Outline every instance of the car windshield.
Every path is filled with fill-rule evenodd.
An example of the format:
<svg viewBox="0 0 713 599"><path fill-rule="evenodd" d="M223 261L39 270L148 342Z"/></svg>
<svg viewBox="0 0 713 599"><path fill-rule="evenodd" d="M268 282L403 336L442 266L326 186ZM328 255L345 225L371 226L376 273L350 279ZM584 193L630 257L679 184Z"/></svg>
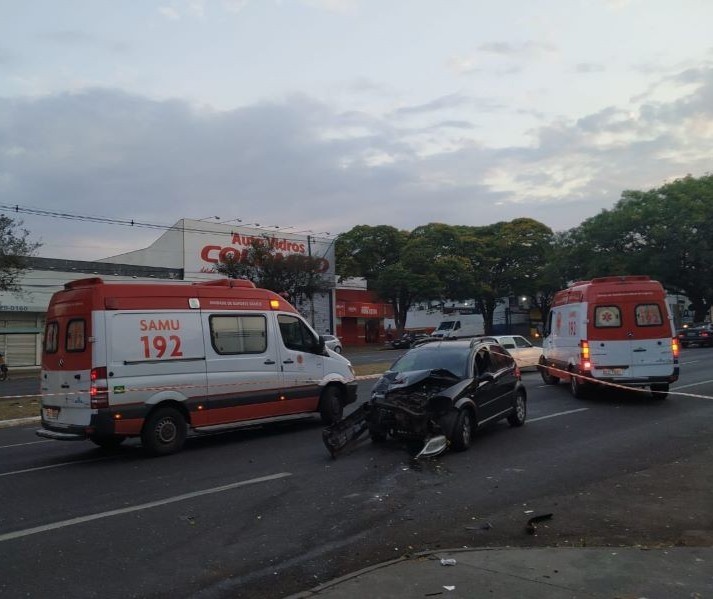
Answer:
<svg viewBox="0 0 713 599"><path fill-rule="evenodd" d="M455 321L447 321L443 322L439 325L438 330L449 330L453 328L454 326Z"/></svg>
<svg viewBox="0 0 713 599"><path fill-rule="evenodd" d="M457 376L466 377L469 352L469 348L459 347L425 346L408 352L393 364L390 370L397 372L404 372L416 370L426 370L445 369Z"/></svg>

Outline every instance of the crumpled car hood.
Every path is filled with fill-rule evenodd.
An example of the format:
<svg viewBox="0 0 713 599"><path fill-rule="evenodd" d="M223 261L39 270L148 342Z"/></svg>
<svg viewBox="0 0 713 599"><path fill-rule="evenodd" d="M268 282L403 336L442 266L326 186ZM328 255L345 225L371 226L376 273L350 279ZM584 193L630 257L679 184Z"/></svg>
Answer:
<svg viewBox="0 0 713 599"><path fill-rule="evenodd" d="M372 390L372 395L385 397L395 395L401 397L413 394L420 396L436 394L454 399L458 396L461 391L471 383L472 379L461 379L450 371L443 369L435 369L431 370L421 370L402 372L387 371Z"/></svg>

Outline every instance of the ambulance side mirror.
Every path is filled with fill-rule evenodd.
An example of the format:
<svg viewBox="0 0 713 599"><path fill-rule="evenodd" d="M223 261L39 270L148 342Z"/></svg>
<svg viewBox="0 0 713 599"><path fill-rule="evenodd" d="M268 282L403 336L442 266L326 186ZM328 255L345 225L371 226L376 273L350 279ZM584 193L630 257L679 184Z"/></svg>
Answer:
<svg viewBox="0 0 713 599"><path fill-rule="evenodd" d="M321 335L319 335L318 340L317 348L315 353L319 355L324 354L326 354L326 346L324 337Z"/></svg>

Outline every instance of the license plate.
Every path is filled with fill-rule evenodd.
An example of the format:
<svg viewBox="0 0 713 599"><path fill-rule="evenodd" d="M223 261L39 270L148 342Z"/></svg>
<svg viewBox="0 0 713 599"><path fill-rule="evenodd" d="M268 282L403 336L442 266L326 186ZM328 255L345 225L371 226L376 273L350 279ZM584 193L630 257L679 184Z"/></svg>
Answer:
<svg viewBox="0 0 713 599"><path fill-rule="evenodd" d="M619 376L623 374L625 369L621 368L612 368L610 369L606 368L602 370L604 375Z"/></svg>
<svg viewBox="0 0 713 599"><path fill-rule="evenodd" d="M43 408L43 415L46 420L55 420L58 418L60 410L59 408L53 408L49 407L51 408Z"/></svg>

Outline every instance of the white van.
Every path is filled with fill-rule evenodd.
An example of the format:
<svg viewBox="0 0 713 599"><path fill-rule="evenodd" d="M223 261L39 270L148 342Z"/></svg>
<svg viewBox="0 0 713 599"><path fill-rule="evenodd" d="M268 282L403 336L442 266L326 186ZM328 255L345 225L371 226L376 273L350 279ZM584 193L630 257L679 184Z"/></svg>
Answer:
<svg viewBox="0 0 713 599"><path fill-rule="evenodd" d="M613 383L630 387L649 387L654 398L662 399L667 396L670 384L676 381L679 375L679 347L674 332L673 321L662 285L646 276L612 276L577 282L566 289L556 293L544 330L543 351L540 371L545 384L556 384L561 380L569 381L572 394L579 398L591 383Z"/></svg>
<svg viewBox="0 0 713 599"><path fill-rule="evenodd" d="M47 313L43 347L41 378L42 409L40 437L64 440L88 439L105 448L115 447L128 437L140 437L145 450L155 455L172 453L182 448L188 429L204 434L242 425L292 419L318 412L326 424L340 420L344 406L356 400L356 381L350 361L331 351L289 303L273 292L256 288L250 281L226 279L199 283L113 283L94 278L70 282L52 297Z"/></svg>
<svg viewBox="0 0 713 599"><path fill-rule="evenodd" d="M470 314L466 315L456 315L444 317L435 330L431 333L431 337L446 339L468 338L484 334L484 323L482 315L477 315Z"/></svg>

